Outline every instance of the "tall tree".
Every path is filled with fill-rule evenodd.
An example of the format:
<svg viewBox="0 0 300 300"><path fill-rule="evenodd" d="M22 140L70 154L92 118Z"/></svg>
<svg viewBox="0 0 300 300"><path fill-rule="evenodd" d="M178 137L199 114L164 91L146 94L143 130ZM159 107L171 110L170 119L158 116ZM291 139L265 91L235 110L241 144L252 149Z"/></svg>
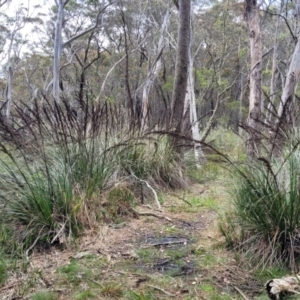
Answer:
<svg viewBox="0 0 300 300"><path fill-rule="evenodd" d="M166 13L163 20L160 31L159 32L160 36L157 47L157 51L155 59L152 65L149 70L143 87L142 102L142 113L141 128L144 129L147 123L149 104L148 105L149 100L149 96L150 90L161 69L162 63L162 55L165 45L165 35L164 35L167 27L169 23L170 13L169 9L167 9Z"/></svg>
<svg viewBox="0 0 300 300"><path fill-rule="evenodd" d="M7 58L6 69L6 88L5 99L6 103L5 107L6 109L5 116L8 121L10 118L12 103L12 82L13 78L14 66L16 70L16 61L18 61L20 49L24 43L21 38L20 31L25 25L26 21L28 17L28 12L26 8L20 5L15 12L14 18L12 18L5 16L8 27L5 29L6 33L6 37L8 41ZM14 53L15 63L13 63L13 55Z"/></svg>
<svg viewBox="0 0 300 300"><path fill-rule="evenodd" d="M176 134L182 134L183 126L184 109L184 105L188 79L189 61L190 33L191 28L190 26L191 0L178 0L179 10L179 23L178 36L177 49L176 60L175 75L172 98L171 107L172 111L171 122L172 131L174 129ZM177 152L181 153L178 143L178 139L175 137L173 140L173 145Z"/></svg>
<svg viewBox="0 0 300 300"><path fill-rule="evenodd" d="M89 28L78 33L81 28L77 28L75 36L70 37L67 41L63 42L62 35L63 26L64 20L64 10L66 6L70 0L55 0L57 8L57 15L55 27L54 46L53 74L53 83L52 81L53 89L53 97L55 101L59 102L59 89L60 89L59 85L60 61L62 53L62 49L77 39L90 32L96 29L99 25L101 21L100 15L105 9L109 4L105 6L100 8L97 15L95 25L90 27Z"/></svg>
<svg viewBox="0 0 300 300"><path fill-rule="evenodd" d="M251 58L250 73L250 86L249 105L248 128L249 132L247 144L247 152L248 156L253 158L258 154L260 146L261 139L260 138L260 129L262 109L262 44L260 27L259 18L259 8L256 0L245 0L244 4L245 6L244 14L248 25L250 42L250 54Z"/></svg>

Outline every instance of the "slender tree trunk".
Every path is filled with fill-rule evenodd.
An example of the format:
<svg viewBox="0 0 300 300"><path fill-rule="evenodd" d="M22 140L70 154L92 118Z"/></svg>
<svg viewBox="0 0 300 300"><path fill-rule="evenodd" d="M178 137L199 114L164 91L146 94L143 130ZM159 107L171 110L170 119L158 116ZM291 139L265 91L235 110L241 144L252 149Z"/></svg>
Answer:
<svg viewBox="0 0 300 300"><path fill-rule="evenodd" d="M259 19L259 9L257 5L256 0L245 0L245 16L248 24L250 43L251 68L250 73L250 88L249 105L248 128L249 129L247 145L247 153L249 157L254 157L259 154L260 144L261 142L260 131L262 104L262 45L260 28Z"/></svg>
<svg viewBox="0 0 300 300"><path fill-rule="evenodd" d="M183 125L184 109L184 104L187 86L189 65L189 57L190 35L190 22L191 0L179 0L179 23L178 36L177 51L176 60L175 75L172 98L171 106L172 110L171 123L171 130L178 134L182 134ZM172 145L177 152L183 154L179 146L179 140L175 137L172 141Z"/></svg>
<svg viewBox="0 0 300 300"><path fill-rule="evenodd" d="M149 71L143 88L142 101L142 113L141 126L142 130L145 129L147 123L149 104L148 105L149 100L149 96L150 90L161 69L162 63L161 58L164 47L164 42L165 40L164 33L169 23L170 12L168 10L165 15L164 18L160 33L160 36L157 49L157 54L156 58Z"/></svg>
<svg viewBox="0 0 300 300"><path fill-rule="evenodd" d="M64 0L57 0L56 3L58 10L56 23L55 28L54 50L53 74L53 97L56 102L59 102L59 80L60 66L60 62L62 51L62 25L63 21L64 7L65 5Z"/></svg>
<svg viewBox="0 0 300 300"><path fill-rule="evenodd" d="M270 86L270 97L269 102L267 107L266 118L265 123L270 124L272 123L272 119L271 121L272 115L271 110L274 105L276 96L275 86L277 66L278 45L279 23L280 25L280 16L282 12L283 7L283 3L282 1L279 10L278 8L278 13L275 30L274 45L272 60L272 72Z"/></svg>
<svg viewBox="0 0 300 300"><path fill-rule="evenodd" d="M300 71L300 43L299 38L295 48L288 72L283 90L280 105L278 111L277 127L283 120L283 118L286 111L291 103L294 96L295 89L296 89L299 81Z"/></svg>
<svg viewBox="0 0 300 300"><path fill-rule="evenodd" d="M290 108L294 98L295 91L299 82L300 76L300 40L299 42L300 34L296 45L285 81L281 97L277 115L277 120L276 118L274 129L271 135L272 149L269 154L276 157L281 156L284 145L285 138L282 137L281 132L282 126L288 119L290 111ZM300 0L295 0L295 15L299 21L300 15Z"/></svg>
<svg viewBox="0 0 300 300"><path fill-rule="evenodd" d="M192 48L194 33L193 35L192 17L190 20L190 40L188 52L189 63L187 88L185 106L186 106L184 110L187 110L189 107L189 113L190 111L189 117L192 135L194 141L194 154L195 158L196 166L199 170L201 168L201 164L205 163L206 159L202 150L200 142L196 142L201 140L199 129L199 120L197 115L196 102L193 71L194 61L192 54ZM191 14L192 16L192 11Z"/></svg>
<svg viewBox="0 0 300 300"><path fill-rule="evenodd" d="M104 8L99 10L96 18L96 22L95 26L93 26L75 35L65 42L63 42L62 37L63 20L64 14L64 9L70 0L55 0L56 5L58 9L56 23L55 28L54 47L53 70L53 78L52 82L53 92L52 90L54 100L59 103L59 92L60 86L59 88L60 72L60 62L63 48L75 40L92 31L97 28L101 19L99 17L102 12L111 4L107 4Z"/></svg>

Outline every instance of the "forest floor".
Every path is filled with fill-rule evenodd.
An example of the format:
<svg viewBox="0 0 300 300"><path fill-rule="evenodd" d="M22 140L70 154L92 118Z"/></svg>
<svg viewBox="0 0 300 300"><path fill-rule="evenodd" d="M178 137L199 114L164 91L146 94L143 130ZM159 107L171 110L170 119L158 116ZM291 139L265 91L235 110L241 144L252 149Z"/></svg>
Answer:
<svg viewBox="0 0 300 300"><path fill-rule="evenodd" d="M5 284L0 290L0 300L17 299L47 300L122 299L142 300L161 299L261 299L268 299L264 290L264 282L268 277L272 278L272 274L258 278L257 271L246 270L238 255L231 251L226 250L224 240L218 229L219 215L228 209L230 199L224 188L224 181L213 180L203 184L194 184L187 192L179 191L162 195L162 211L159 212L142 205L135 208L138 212L148 212L136 218L130 218L119 224L104 225L96 229L88 231L74 245L63 250L53 248L43 252L36 252L29 257L28 261L18 262Z"/></svg>

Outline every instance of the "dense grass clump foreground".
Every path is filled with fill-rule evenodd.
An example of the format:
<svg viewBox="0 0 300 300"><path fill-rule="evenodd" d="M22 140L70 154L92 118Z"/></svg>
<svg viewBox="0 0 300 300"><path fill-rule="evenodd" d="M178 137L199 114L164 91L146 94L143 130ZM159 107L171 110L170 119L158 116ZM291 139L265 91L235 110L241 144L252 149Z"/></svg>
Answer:
<svg viewBox="0 0 300 300"><path fill-rule="evenodd" d="M243 167L239 167L234 171L236 184L231 190L232 197L234 202L234 212L227 215L220 225L221 231L225 237L228 245L242 252L255 263L262 266L279 265L287 265L294 270L297 268L296 263L299 258L300 252L300 150L299 149L288 154L284 160L276 159L271 161L261 158L256 161L252 161Z"/></svg>
<svg viewBox="0 0 300 300"><path fill-rule="evenodd" d="M182 172L181 161L175 152L171 150L167 137L148 135L143 137L138 134L138 130L132 130L121 117L122 112L120 107L86 105L79 107L76 111L65 102L60 105L45 102L42 108L36 103L34 108L16 108L14 122L0 121L0 167L1 171L0 188L0 208L2 217L1 221L0 242L1 248L15 252L16 248L25 250L28 255L35 246L50 246L54 244L65 244L73 237L78 235L82 229L96 226L102 221L116 221L124 215L133 215L130 207L139 201L147 201L160 188L183 187L185 182Z"/></svg>

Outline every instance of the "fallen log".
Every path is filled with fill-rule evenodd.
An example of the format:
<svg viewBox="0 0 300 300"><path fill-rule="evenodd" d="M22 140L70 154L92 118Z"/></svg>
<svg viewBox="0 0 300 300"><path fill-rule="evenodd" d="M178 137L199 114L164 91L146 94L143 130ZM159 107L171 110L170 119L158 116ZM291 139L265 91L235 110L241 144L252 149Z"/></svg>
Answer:
<svg viewBox="0 0 300 300"><path fill-rule="evenodd" d="M285 294L290 293L300 295L300 292L296 290L299 288L300 278L300 274L293 276L288 276L277 279L272 279L268 281L265 285L269 298L274 300L278 300L282 298Z"/></svg>

